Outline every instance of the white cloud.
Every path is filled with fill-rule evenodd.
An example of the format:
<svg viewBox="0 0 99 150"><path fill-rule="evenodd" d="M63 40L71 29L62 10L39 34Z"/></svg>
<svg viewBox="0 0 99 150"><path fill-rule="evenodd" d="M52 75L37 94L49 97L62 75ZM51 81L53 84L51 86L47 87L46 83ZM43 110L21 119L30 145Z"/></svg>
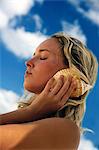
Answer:
<svg viewBox="0 0 99 150"><path fill-rule="evenodd" d="M23 58L27 58L31 57L37 46L48 37L39 32L31 33L32 32L27 32L23 29L25 28L20 28L15 30L10 28L5 28L7 29L3 30L3 32L1 32L2 39L5 44L9 50L10 51L12 52L19 57Z"/></svg>
<svg viewBox="0 0 99 150"><path fill-rule="evenodd" d="M1 29L7 26L8 22L8 18L6 14L1 10L0 11L0 29Z"/></svg>
<svg viewBox="0 0 99 150"><path fill-rule="evenodd" d="M0 29L4 28L9 25L10 20L12 19L12 22L15 16L19 16L26 15L35 4L35 2L38 2L39 4L43 4L44 0L0 0ZM38 24L38 20L39 22L41 21L39 16L36 16L36 19L37 27L39 26L40 28L40 24Z"/></svg>
<svg viewBox="0 0 99 150"><path fill-rule="evenodd" d="M18 0L13 0L15 1L11 0L1 0L0 3L0 8L11 18L14 16L19 15L23 15L27 14L30 9L33 5L34 4L34 0L20 0L22 1Z"/></svg>
<svg viewBox="0 0 99 150"><path fill-rule="evenodd" d="M87 41L86 37L83 32L80 26L76 20L74 23L75 24L71 24L65 21L62 21L61 23L63 31L64 31L69 35L74 37L80 40L81 40L85 45Z"/></svg>
<svg viewBox="0 0 99 150"><path fill-rule="evenodd" d="M96 148L92 142L92 141L89 140L82 136L80 142L80 144L78 150L98 150L98 148Z"/></svg>
<svg viewBox="0 0 99 150"><path fill-rule="evenodd" d="M42 27L42 21L39 15L38 14L34 14L36 15L32 15L34 16L32 17L35 22L36 26L36 30L40 30Z"/></svg>
<svg viewBox="0 0 99 150"><path fill-rule="evenodd" d="M86 14L83 10L82 12L85 16L86 17L88 18L96 24L99 25L99 11L97 11L90 9Z"/></svg>
<svg viewBox="0 0 99 150"><path fill-rule="evenodd" d="M15 93L13 91L2 89L0 89L0 114L6 113L17 109L17 104L19 96Z"/></svg>
<svg viewBox="0 0 99 150"><path fill-rule="evenodd" d="M78 11L85 17L92 21L94 23L99 26L99 0L87 0L89 1L83 0L82 1L76 0L77 1L72 0L68 0L71 4L75 6L77 10ZM84 7L83 9L81 5L82 3L89 9L85 10L84 11Z"/></svg>
<svg viewBox="0 0 99 150"><path fill-rule="evenodd" d="M4 0L0 0L0 20L1 18L0 25L0 32L2 41L4 42L7 47L9 51L13 52L16 56L23 58L28 58L32 56L33 52L38 45L44 40L48 37L39 32L32 33L30 32L26 32L24 28L13 29L13 26L16 24L17 20L16 21L15 16L19 16L26 15L29 11L34 5L36 1L41 4L43 3L43 0L39 1L39 0ZM41 29L42 27L42 21L39 15L35 14L32 19L34 19L37 31Z"/></svg>
<svg viewBox="0 0 99 150"><path fill-rule="evenodd" d="M7 23L9 23L10 19L14 18L15 16L19 16L27 14L31 8L34 4L34 0L14 0L16 1L12 0L0 0L0 10L1 14L3 17L2 18L6 21L4 22L8 22L6 23L6 27L8 24ZM0 20L0 24L1 24L3 25L0 25L0 27L3 27L4 24L4 28L5 26L5 25L3 21L1 22Z"/></svg>

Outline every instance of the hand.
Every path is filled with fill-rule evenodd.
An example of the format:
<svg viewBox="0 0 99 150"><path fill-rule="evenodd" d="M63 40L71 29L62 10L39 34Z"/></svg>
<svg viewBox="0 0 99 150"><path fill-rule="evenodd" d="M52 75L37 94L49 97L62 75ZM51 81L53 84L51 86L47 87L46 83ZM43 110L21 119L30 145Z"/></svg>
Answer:
<svg viewBox="0 0 99 150"><path fill-rule="evenodd" d="M76 83L72 76L68 76L66 80L65 81L64 83L64 77L62 74L55 85L54 82L55 84L54 80L56 80L52 77L47 83L44 89L36 98L32 103L31 106L32 108L33 103L38 103L38 107L41 112L43 113L47 113L54 112L61 108L66 102L75 88L76 88Z"/></svg>

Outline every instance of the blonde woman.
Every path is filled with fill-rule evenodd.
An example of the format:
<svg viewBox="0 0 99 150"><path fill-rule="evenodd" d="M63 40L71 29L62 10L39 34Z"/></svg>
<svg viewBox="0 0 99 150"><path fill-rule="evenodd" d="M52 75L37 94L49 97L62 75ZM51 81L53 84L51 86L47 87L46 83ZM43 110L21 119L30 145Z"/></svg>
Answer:
<svg viewBox="0 0 99 150"><path fill-rule="evenodd" d="M80 137L80 135L84 130L81 125L82 121L85 111L86 102L86 98L89 92L93 87L96 81L98 66L97 61L95 57L91 51L90 51L78 40L69 36L65 35L65 33L61 32L54 35L40 44L37 48L32 58L26 62L27 69L26 70L24 80L24 89L34 94L27 102L22 101L19 105L19 109L15 111L6 114L0 115L0 124L4 126L0 126L0 131L3 135L0 135L1 145L0 145L2 150L14 149L19 150L25 149L29 150L36 149L47 149L45 150L58 149L62 150L66 149L68 150L70 149L75 150L78 148ZM67 70L67 77L65 78L64 74L59 77L56 82L54 76L59 70ZM73 93L78 90L78 95L73 95ZM4 125L9 124L11 125Z"/></svg>

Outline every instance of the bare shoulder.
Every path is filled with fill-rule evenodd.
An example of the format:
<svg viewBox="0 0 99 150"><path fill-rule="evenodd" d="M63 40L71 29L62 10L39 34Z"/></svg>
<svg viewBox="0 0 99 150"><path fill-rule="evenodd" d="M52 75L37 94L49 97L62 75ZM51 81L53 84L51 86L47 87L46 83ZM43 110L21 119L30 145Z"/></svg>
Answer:
<svg viewBox="0 0 99 150"><path fill-rule="evenodd" d="M69 132L69 135L73 135L72 134L79 137L80 135L80 131L77 125L72 121L68 119L62 118L52 117L54 118L48 118L40 120L33 122L33 124L37 124L42 125L40 124L44 125L43 124L46 126L47 124L50 128L52 126L53 127L52 130L55 126L56 130L58 127L58 131L62 131L62 130L67 133Z"/></svg>
<svg viewBox="0 0 99 150"><path fill-rule="evenodd" d="M5 134L1 137L4 148L5 149L9 147L15 150L24 149L31 149L36 150L34 149L52 150L57 150L55 149L62 150L77 150L79 144L80 136L79 128L71 121L67 119L54 117L52 118L48 118L36 121L30 123L22 124L8 125L0 127L0 129Z"/></svg>
<svg viewBox="0 0 99 150"><path fill-rule="evenodd" d="M50 139L50 144L54 142L54 147L56 142L57 147L56 145L56 147L62 149L60 148L65 148L70 149L77 150L79 144L80 138L80 131L77 125L72 121L68 119L60 118L52 117L54 118L50 118L44 119L34 122L34 124L36 123L41 128L43 132L43 136L45 132L46 141L48 139Z"/></svg>

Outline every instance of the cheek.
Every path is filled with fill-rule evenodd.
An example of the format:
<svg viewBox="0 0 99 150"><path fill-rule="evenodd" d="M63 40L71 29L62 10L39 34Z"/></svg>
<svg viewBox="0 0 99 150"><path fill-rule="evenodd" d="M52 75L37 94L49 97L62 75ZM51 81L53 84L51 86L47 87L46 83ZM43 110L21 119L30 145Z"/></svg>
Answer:
<svg viewBox="0 0 99 150"><path fill-rule="evenodd" d="M38 67L38 72L44 76L45 78L49 76L52 77L50 76L54 74L52 73L55 73L58 68L58 66L55 61L51 61L50 63L48 62L44 63L43 61Z"/></svg>
<svg viewBox="0 0 99 150"><path fill-rule="evenodd" d="M30 77L25 80L24 85L24 86L26 89L35 93L38 93L42 91L45 86L47 82L58 70L59 68L57 63L56 65L56 61L52 60L54 61L48 62L41 62L41 63L36 65L34 69L32 70L33 76Z"/></svg>

